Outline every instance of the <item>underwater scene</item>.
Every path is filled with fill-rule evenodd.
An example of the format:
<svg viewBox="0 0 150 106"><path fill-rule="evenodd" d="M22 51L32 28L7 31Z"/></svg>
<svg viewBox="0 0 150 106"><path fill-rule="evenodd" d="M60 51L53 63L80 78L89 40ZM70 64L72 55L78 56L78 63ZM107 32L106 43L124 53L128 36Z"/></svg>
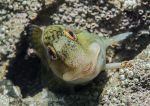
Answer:
<svg viewBox="0 0 150 106"><path fill-rule="evenodd" d="M150 106L150 0L0 0L0 106Z"/></svg>

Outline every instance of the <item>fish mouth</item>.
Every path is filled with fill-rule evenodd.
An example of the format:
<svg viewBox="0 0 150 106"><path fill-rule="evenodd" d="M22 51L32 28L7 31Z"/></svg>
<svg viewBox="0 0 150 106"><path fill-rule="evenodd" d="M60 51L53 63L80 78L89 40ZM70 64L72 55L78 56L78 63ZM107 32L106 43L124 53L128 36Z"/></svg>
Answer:
<svg viewBox="0 0 150 106"><path fill-rule="evenodd" d="M72 72L67 72L63 74L63 78L66 82L67 81L75 83L76 81L80 83L80 80L86 80L86 82L93 79L95 75L96 68L98 59L100 52L100 45L96 43L94 43L90 48L93 53L91 54L94 55L95 55L93 59L92 59L90 63L85 66L82 71Z"/></svg>

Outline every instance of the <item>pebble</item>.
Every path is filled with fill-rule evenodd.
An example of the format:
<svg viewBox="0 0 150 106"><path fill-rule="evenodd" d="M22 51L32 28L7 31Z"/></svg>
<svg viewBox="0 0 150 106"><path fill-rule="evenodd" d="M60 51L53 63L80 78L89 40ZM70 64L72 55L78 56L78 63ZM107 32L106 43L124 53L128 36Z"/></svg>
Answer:
<svg viewBox="0 0 150 106"><path fill-rule="evenodd" d="M132 72L134 71L127 71L127 75L129 78L133 78L134 73Z"/></svg>
<svg viewBox="0 0 150 106"><path fill-rule="evenodd" d="M6 48L1 48L0 53L2 53L4 55L8 54L7 53Z"/></svg>
<svg viewBox="0 0 150 106"><path fill-rule="evenodd" d="M22 97L21 91L20 91L19 87L13 86L13 90L15 95L20 98Z"/></svg>
<svg viewBox="0 0 150 106"><path fill-rule="evenodd" d="M125 80L125 75L120 75L120 79L121 81Z"/></svg>
<svg viewBox="0 0 150 106"><path fill-rule="evenodd" d="M119 72L119 74L124 74L124 69L120 69Z"/></svg>
<svg viewBox="0 0 150 106"><path fill-rule="evenodd" d="M42 99L49 97L48 96L48 90L47 89L43 89L42 92Z"/></svg>
<svg viewBox="0 0 150 106"><path fill-rule="evenodd" d="M128 85L128 81L129 83L128 79L125 79L124 81L124 85Z"/></svg>
<svg viewBox="0 0 150 106"><path fill-rule="evenodd" d="M71 12L70 15L70 16L74 18L74 17L78 15L78 13L74 11L75 12Z"/></svg>
<svg viewBox="0 0 150 106"><path fill-rule="evenodd" d="M30 106L37 106L36 102L33 102L28 105Z"/></svg>
<svg viewBox="0 0 150 106"><path fill-rule="evenodd" d="M4 33L5 31L5 27L0 27L0 33Z"/></svg>
<svg viewBox="0 0 150 106"><path fill-rule="evenodd" d="M139 82L139 79L138 78L134 78L134 82L137 82L135 83Z"/></svg>
<svg viewBox="0 0 150 106"><path fill-rule="evenodd" d="M150 62L147 62L145 65L145 69L147 70L150 69Z"/></svg>
<svg viewBox="0 0 150 106"><path fill-rule="evenodd" d="M141 16L144 12L142 9L139 9L138 11Z"/></svg>
<svg viewBox="0 0 150 106"><path fill-rule="evenodd" d="M2 89L5 89L3 91L3 95L7 95L9 91L6 89L6 86L2 86Z"/></svg>
<svg viewBox="0 0 150 106"><path fill-rule="evenodd" d="M1 16L2 15L3 15L7 13L7 11L3 9L0 11Z"/></svg>

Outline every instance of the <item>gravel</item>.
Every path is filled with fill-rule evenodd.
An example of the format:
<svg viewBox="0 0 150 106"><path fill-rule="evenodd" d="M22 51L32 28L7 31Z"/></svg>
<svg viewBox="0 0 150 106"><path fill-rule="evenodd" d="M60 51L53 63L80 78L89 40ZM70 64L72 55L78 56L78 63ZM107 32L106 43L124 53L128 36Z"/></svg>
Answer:
<svg viewBox="0 0 150 106"><path fill-rule="evenodd" d="M150 2L146 0L83 0L22 0L0 0L0 105L4 106L71 106L84 106L82 105L91 106L130 106L150 106L150 34L150 15L149 6ZM110 47L107 51L107 62L121 61L128 60L133 65L130 67L113 71L109 70L102 72L99 76L86 86L82 86L76 87L74 92L59 86L54 82L51 89L44 88L40 83L38 73L40 65L40 61L38 57L30 55L29 51L33 51L30 47L30 40L26 26L31 23L39 25L43 27L50 24L61 24L70 26L74 26L79 28L88 30L90 32L98 34L98 36L104 36L108 37L120 33L128 31L132 31L134 34L116 47Z"/></svg>

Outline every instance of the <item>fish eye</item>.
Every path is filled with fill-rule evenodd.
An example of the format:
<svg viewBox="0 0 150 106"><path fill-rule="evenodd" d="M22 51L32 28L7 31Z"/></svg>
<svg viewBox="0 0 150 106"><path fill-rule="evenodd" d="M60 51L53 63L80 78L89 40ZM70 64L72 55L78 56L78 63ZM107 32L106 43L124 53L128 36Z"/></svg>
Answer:
<svg viewBox="0 0 150 106"><path fill-rule="evenodd" d="M76 40L76 35L70 30L65 30L64 33L66 36L73 40Z"/></svg>
<svg viewBox="0 0 150 106"><path fill-rule="evenodd" d="M53 48L49 46L47 49L49 55L51 60L57 60L57 56L55 51L54 48Z"/></svg>

